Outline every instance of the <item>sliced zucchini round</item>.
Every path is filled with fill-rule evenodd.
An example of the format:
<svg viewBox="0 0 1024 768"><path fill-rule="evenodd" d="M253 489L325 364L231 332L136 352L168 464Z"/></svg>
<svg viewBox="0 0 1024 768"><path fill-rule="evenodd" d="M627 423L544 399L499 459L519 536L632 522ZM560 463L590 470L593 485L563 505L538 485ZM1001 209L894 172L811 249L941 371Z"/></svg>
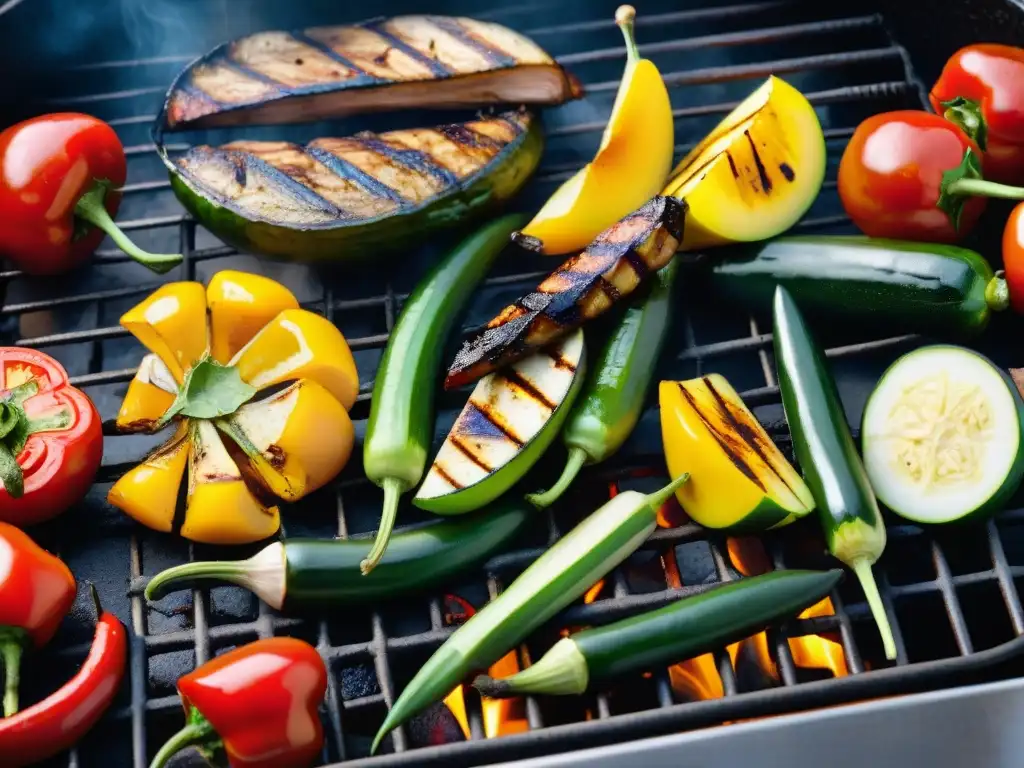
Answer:
<svg viewBox="0 0 1024 768"><path fill-rule="evenodd" d="M882 376L865 407L862 426L864 464L877 497L896 514L918 523L947 523L997 513L1016 490L1024 474L1024 450L1022 446L1024 402L1011 379L985 357L969 349L948 345L933 345L917 349L899 358Z"/></svg>

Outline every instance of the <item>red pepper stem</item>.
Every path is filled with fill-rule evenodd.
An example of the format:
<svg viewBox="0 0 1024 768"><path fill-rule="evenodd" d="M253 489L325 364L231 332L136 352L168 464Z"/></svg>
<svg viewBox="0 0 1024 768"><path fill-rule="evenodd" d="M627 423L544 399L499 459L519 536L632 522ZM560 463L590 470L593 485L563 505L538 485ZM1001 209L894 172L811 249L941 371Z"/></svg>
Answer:
<svg viewBox="0 0 1024 768"><path fill-rule="evenodd" d="M401 493L406 490L406 484L401 480L393 477L384 479L382 485L384 492L384 502L382 516L373 546L370 552L360 565L361 573L366 576L375 568L385 553L396 519L398 505Z"/></svg>
<svg viewBox="0 0 1024 768"><path fill-rule="evenodd" d="M208 743L212 738L217 739L216 733L211 725L205 718L197 717L190 717L190 722L170 738L161 748L151 762L149 768L161 768L177 753L186 747Z"/></svg>
<svg viewBox="0 0 1024 768"><path fill-rule="evenodd" d="M945 188L944 193L951 195L980 196L1017 200L1024 199L1024 188L1012 186L977 178L962 178L948 184Z"/></svg>
<svg viewBox="0 0 1024 768"><path fill-rule="evenodd" d="M77 201L74 211L75 216L102 230L129 256L153 271L163 275L182 261L182 254L154 254L139 248L117 225L110 216L104 204L108 186L101 182L97 182Z"/></svg>
<svg viewBox="0 0 1024 768"><path fill-rule="evenodd" d="M19 696L18 692L20 680L20 664L22 652L22 644L13 638L0 641L0 666L3 670L5 679L3 702L3 711L4 717L9 717L17 713L19 708Z"/></svg>

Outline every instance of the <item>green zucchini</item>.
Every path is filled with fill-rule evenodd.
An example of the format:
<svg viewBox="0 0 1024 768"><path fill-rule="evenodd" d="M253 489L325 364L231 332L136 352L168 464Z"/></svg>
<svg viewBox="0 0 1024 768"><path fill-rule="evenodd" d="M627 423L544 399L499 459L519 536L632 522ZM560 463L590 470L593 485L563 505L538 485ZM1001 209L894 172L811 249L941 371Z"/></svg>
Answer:
<svg viewBox="0 0 1024 768"><path fill-rule="evenodd" d="M583 330L578 329L565 339L484 377L477 384L439 451L413 501L416 506L440 514L459 514L481 508L503 494L539 460L558 434L585 380L586 356Z"/></svg>
<svg viewBox="0 0 1024 768"><path fill-rule="evenodd" d="M524 112L511 112L466 123L336 139L318 139L304 146L275 142L236 142L220 147L198 146L172 159L160 145L158 150L169 171L172 188L182 205L209 231L239 250L292 260L345 262L418 242L429 232L473 221L508 200L524 185L540 161L544 141L538 118Z"/></svg>
<svg viewBox="0 0 1024 768"><path fill-rule="evenodd" d="M898 330L945 333L965 337L982 332L992 313L1008 307L1008 291L1004 278L995 275L987 261L975 251L956 246L848 236L799 236L784 237L751 246L731 247L716 253L710 272L712 286L717 293L754 309L769 310L776 286L783 285L805 311L847 317Z"/></svg>
<svg viewBox="0 0 1024 768"><path fill-rule="evenodd" d="M237 561L192 562L170 568L154 576L147 585L145 595L148 600L155 600L170 592L210 580L231 583L250 590L275 609L362 603L418 592L444 583L454 576L479 565L511 543L533 517L530 506L523 501L504 503L497 510L448 521L443 521L396 533L378 566L368 575L361 575L360 564L371 549L372 539L366 538L314 540L297 538L271 544L249 559Z"/></svg>
<svg viewBox="0 0 1024 768"><path fill-rule="evenodd" d="M853 440L835 383L797 305L786 289L780 286L776 289L774 305L774 348L784 412L792 434L795 454L815 502L829 551L852 569L859 579L881 635L886 657L893 660L896 655L895 642L871 568L881 555L886 544L886 529L866 472Z"/></svg>
<svg viewBox="0 0 1024 768"><path fill-rule="evenodd" d="M1011 379L982 355L959 346L930 345L903 355L885 371L869 398L863 414L861 438L865 467L879 500L898 515L920 523L945 523L982 517L1001 511L1024 477L1024 401Z"/></svg>
<svg viewBox="0 0 1024 768"><path fill-rule="evenodd" d="M743 579L671 603L663 607L598 628L588 629L560 640L533 665L507 678L495 679L485 675L478 676L473 684L484 696L500 698L537 694L562 695L583 693L593 681L607 680L627 673L646 671L718 648L763 630L775 621L795 615L827 596L842 578L842 571L834 570L826 572L783 570Z"/></svg>

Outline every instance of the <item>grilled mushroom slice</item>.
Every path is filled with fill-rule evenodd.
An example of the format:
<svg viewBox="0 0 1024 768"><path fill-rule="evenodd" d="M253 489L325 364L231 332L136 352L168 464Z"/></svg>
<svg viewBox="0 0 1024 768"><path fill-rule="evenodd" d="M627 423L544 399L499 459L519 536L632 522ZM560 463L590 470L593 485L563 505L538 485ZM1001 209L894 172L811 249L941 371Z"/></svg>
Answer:
<svg viewBox="0 0 1024 768"><path fill-rule="evenodd" d="M354 25L312 28L301 31L266 31L225 43L189 65L176 79L168 93L160 127L168 130L242 124L303 122L356 113L414 107L463 107L496 104L558 104L583 95L579 83L531 40L501 25L467 18L439 16L404 16L387 19L377 19Z"/></svg>

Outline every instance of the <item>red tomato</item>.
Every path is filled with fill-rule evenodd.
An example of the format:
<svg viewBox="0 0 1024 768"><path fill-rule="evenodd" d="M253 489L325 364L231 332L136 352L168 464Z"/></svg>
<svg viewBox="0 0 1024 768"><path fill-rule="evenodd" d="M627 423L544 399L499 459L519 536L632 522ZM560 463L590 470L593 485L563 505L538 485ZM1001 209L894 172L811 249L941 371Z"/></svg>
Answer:
<svg viewBox="0 0 1024 768"><path fill-rule="evenodd" d="M869 236L940 242L955 242L975 225L986 204L983 197L966 196L950 203L961 206L958 225L954 224L956 216L939 206L948 200L946 179L964 163L966 152L972 152L975 160L980 160L978 147L957 126L937 115L919 111L898 111L872 116L859 125L842 156L838 174L838 190L846 212L860 229Z"/></svg>
<svg viewBox="0 0 1024 768"><path fill-rule="evenodd" d="M1009 291L1011 305L1016 312L1024 313L1024 203L1015 206L1006 223L1003 236L1002 249L1005 276Z"/></svg>

